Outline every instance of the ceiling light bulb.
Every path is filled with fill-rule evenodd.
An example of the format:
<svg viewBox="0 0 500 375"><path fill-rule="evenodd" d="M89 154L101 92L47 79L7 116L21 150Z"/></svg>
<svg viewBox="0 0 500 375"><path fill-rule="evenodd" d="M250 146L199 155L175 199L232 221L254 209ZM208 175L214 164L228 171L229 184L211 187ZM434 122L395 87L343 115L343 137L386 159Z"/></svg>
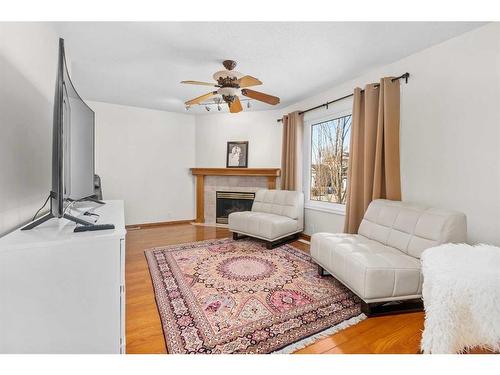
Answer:
<svg viewBox="0 0 500 375"><path fill-rule="evenodd" d="M223 95L234 96L238 94L239 92L239 90L237 88L233 87L222 87L217 90L217 92L218 94Z"/></svg>
<svg viewBox="0 0 500 375"><path fill-rule="evenodd" d="M209 112L210 111L210 107L209 106L205 106L206 111Z"/></svg>

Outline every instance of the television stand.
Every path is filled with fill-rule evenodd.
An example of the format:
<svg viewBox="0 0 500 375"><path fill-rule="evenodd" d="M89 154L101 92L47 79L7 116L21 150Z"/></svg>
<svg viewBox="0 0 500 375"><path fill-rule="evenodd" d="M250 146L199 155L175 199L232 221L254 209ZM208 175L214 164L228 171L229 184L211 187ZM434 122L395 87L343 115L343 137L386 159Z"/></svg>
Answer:
<svg viewBox="0 0 500 375"><path fill-rule="evenodd" d="M97 203L102 205L106 204L106 203L93 197L87 197L89 198L84 198L83 201L89 201Z"/></svg>
<svg viewBox="0 0 500 375"><path fill-rule="evenodd" d="M51 213L49 212L36 220L21 228L21 230L28 230L32 229L49 220L56 217ZM70 221L72 221L78 224L85 225L94 225L94 224L73 216L68 214L64 214L62 218L64 218Z"/></svg>
<svg viewBox="0 0 500 375"><path fill-rule="evenodd" d="M50 209L48 213L33 221L25 226L20 229L22 230L30 230L53 218L56 218L56 216L52 214L52 199L50 199ZM65 213L64 213L62 217L70 221L72 221L78 224L85 225L94 225L94 224L84 220ZM88 199L100 204L105 204L105 202L99 201L93 198L88 198Z"/></svg>
<svg viewBox="0 0 500 375"><path fill-rule="evenodd" d="M30 231L15 230L0 239L0 353L63 354L102 354L125 353L125 239L124 206L122 201L105 201L107 205L99 205L94 211L100 215L100 221L115 224L115 230L89 231L85 233L74 233L75 225L70 221L53 219ZM87 202L77 211L82 212L97 205ZM74 210L73 215L79 215Z"/></svg>

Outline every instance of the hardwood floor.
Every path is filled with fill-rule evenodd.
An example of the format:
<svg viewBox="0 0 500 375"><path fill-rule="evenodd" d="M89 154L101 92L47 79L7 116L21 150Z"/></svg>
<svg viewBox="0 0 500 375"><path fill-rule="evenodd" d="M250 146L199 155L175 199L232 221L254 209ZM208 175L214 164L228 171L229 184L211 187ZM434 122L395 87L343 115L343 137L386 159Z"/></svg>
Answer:
<svg viewBox="0 0 500 375"><path fill-rule="evenodd" d="M167 353L160 320L155 301L153 289L144 253L145 249L160 246L218 238L230 237L228 229L192 225L188 224L178 224L132 230L128 230L126 246L126 337L127 353ZM421 334L423 327L423 313L411 313L366 319L358 324L326 338L296 352L300 354L329 353L418 353ZM301 250L308 251L308 245L297 241L292 244Z"/></svg>

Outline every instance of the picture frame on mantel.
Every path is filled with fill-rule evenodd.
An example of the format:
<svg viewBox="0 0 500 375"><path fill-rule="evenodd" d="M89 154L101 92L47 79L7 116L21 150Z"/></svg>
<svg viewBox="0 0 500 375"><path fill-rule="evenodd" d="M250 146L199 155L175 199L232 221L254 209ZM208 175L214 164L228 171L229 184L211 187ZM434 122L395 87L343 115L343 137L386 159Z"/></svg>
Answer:
<svg viewBox="0 0 500 375"><path fill-rule="evenodd" d="M226 168L248 168L248 141L227 141Z"/></svg>

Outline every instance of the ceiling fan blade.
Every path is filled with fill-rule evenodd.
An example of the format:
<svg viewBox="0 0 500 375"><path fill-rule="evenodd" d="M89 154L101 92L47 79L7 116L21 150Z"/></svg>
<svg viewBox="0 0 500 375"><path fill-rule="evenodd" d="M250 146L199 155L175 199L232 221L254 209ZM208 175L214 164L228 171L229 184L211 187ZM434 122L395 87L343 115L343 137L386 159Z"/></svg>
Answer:
<svg viewBox="0 0 500 375"><path fill-rule="evenodd" d="M186 105L198 104L218 94L217 93L216 91L212 92L211 92L198 97L185 102Z"/></svg>
<svg viewBox="0 0 500 375"><path fill-rule="evenodd" d="M267 103L267 104L276 105L280 103L280 98L270 95L256 91L248 89L242 89L241 92L244 96Z"/></svg>
<svg viewBox="0 0 500 375"><path fill-rule="evenodd" d="M179 83L186 84L200 85L209 86L215 87L217 86L213 83L204 82L198 81L188 80L186 81L182 81Z"/></svg>
<svg viewBox="0 0 500 375"><path fill-rule="evenodd" d="M236 96L234 100L229 104L229 108L231 113L236 113L241 112L243 108L242 107L241 103L238 97Z"/></svg>
<svg viewBox="0 0 500 375"><path fill-rule="evenodd" d="M261 85L262 83L261 81L254 77L247 75L238 80L239 86L242 88L253 86Z"/></svg>

